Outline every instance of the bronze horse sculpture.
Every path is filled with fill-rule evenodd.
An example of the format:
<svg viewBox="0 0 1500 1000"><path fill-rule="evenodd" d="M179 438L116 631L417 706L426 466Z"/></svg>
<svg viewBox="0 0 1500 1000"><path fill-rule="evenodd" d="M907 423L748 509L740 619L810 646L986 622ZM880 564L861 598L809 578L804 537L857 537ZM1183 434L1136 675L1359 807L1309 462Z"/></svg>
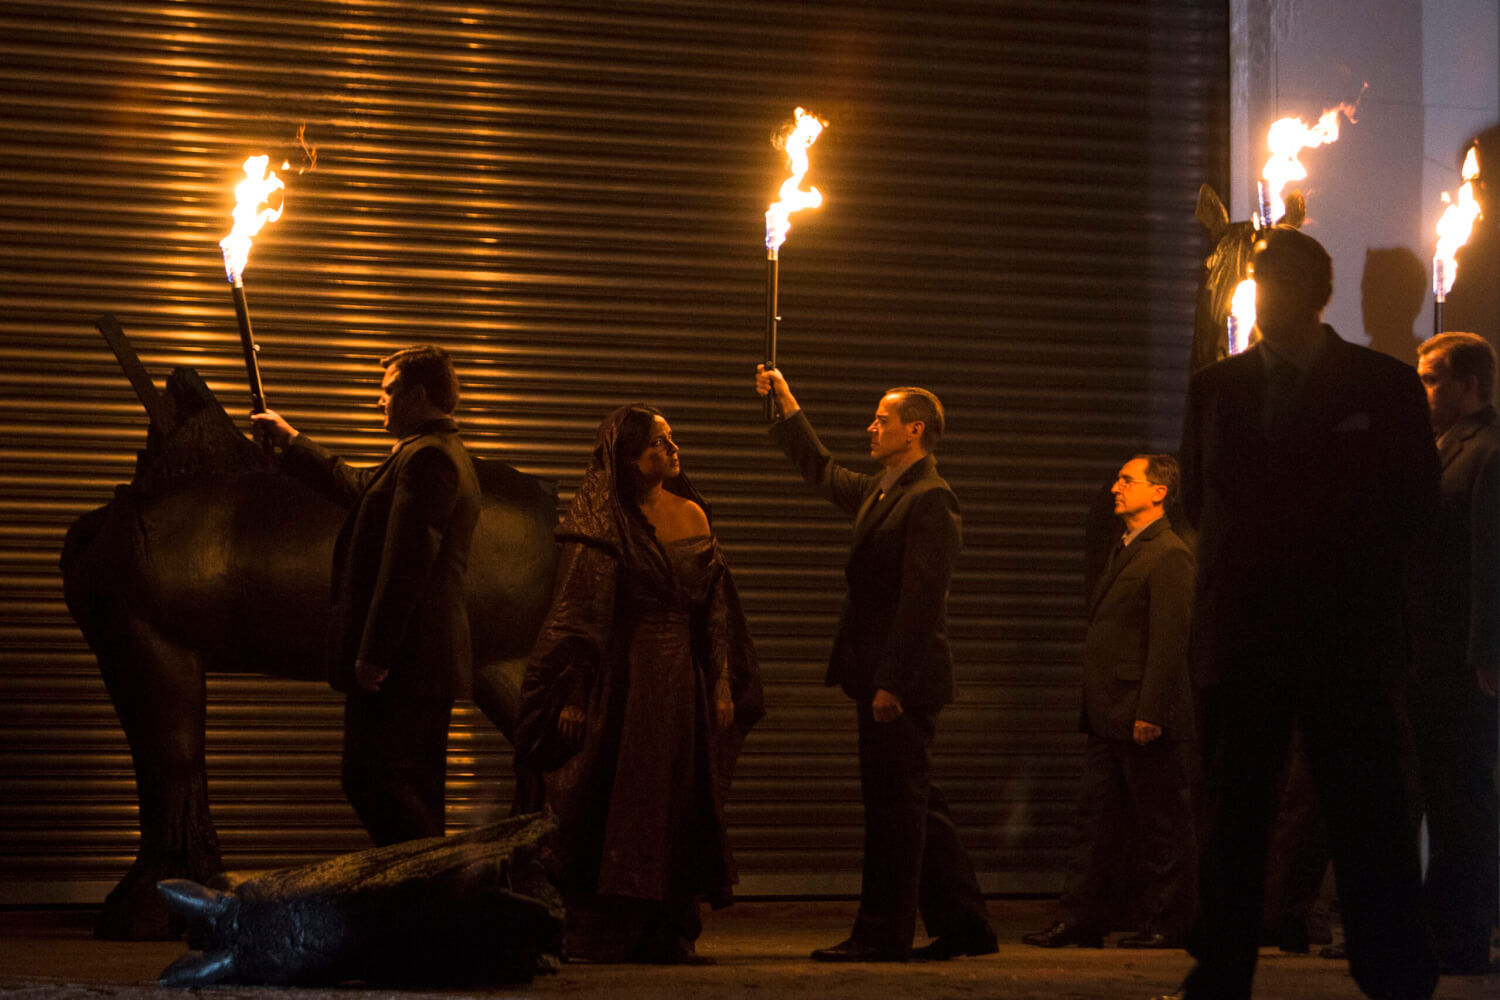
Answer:
<svg viewBox="0 0 1500 1000"><path fill-rule="evenodd" d="M151 426L131 484L118 486L112 502L77 519L68 533L60 559L67 605L94 654L131 750L139 799L141 836L137 859L106 900L95 935L114 940L172 939L181 935L183 920L170 914L155 889L158 880L182 878L206 883L224 869L208 804L205 755L206 672L254 673L313 681L324 680L322 649L332 547L345 512L332 501L277 470L265 453L239 431L194 370L176 369L159 394L112 316L99 323L148 412ZM496 462L475 459L485 497L466 576L474 655L474 702L508 737L523 663L548 606L556 557L552 534L556 518L555 486Z"/></svg>
<svg viewBox="0 0 1500 1000"><path fill-rule="evenodd" d="M1227 355L1226 321L1235 289L1248 275L1248 267L1258 232L1253 221L1230 222L1227 210L1213 188L1206 184L1200 187L1195 216L1215 243L1205 260L1198 296L1189 371L1196 371ZM1285 213L1276 225L1299 228L1306 219L1306 201L1301 191L1291 191L1285 199Z"/></svg>

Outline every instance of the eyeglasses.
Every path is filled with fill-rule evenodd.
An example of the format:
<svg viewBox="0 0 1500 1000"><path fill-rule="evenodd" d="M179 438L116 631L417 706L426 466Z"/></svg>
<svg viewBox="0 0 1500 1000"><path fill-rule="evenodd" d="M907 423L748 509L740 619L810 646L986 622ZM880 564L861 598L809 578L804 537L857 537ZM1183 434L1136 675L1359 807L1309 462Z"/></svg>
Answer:
<svg viewBox="0 0 1500 1000"><path fill-rule="evenodd" d="M1148 485L1157 486L1164 484L1157 483L1147 480L1140 480L1127 476L1120 476L1115 480L1115 484L1128 486L1141 485Z"/></svg>

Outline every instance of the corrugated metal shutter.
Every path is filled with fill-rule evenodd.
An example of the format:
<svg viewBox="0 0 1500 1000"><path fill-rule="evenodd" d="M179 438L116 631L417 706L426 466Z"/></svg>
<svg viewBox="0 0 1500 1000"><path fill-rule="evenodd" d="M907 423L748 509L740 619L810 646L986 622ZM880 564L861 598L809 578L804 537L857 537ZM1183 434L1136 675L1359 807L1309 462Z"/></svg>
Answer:
<svg viewBox="0 0 1500 1000"><path fill-rule="evenodd" d="M424 339L457 353L466 391L460 416L472 449L558 481L565 501L581 476L598 418L616 403L645 398L666 410L736 568L766 671L771 714L748 744L731 812L746 891L793 894L856 889L860 839L852 711L820 681L841 592L849 523L810 497L766 439L750 382L764 327L762 213L784 174L768 137L802 103L832 121L813 153L824 209L797 217L782 258L780 363L833 450L858 462L874 401L889 384L924 383L945 398L952 428L939 456L965 507L966 545L950 613L963 694L942 720L937 765L988 889L1029 892L1058 886L1077 772L1076 691L1084 514L1093 493L1132 450L1174 443L1202 240L1192 215L1196 185L1225 175L1225 9L1188 0L896 3L693 0L409 4L387 0L265 4L51 0L0 4L0 485L0 903L99 899L135 854L136 810L129 756L93 662L63 605L56 560L67 525L130 478L147 420L92 322L115 312L159 383L174 365L195 366L233 414L246 407L242 362L218 249L240 160L258 151L299 164L298 126L317 149L317 170L290 176L286 215L258 240L246 278L269 402L336 450L374 461L388 446L371 411L382 353ZM213 674L208 681L209 785L226 862L241 869L292 863L365 843L337 787L339 702L321 685ZM509 799L507 749L475 710L457 713L450 760L451 821L464 826Z"/></svg>

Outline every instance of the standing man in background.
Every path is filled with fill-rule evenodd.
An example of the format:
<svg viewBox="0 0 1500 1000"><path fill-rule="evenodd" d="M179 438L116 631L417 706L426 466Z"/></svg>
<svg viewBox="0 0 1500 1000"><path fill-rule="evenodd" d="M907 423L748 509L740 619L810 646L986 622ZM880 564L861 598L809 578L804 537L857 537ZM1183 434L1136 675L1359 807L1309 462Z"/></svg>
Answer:
<svg viewBox="0 0 1500 1000"><path fill-rule="evenodd" d="M400 351L382 360L385 369L379 400L386 430L398 439L389 458L375 467L353 468L295 430L273 410L253 416L283 450L285 469L350 509L334 548L331 613L327 650L331 685L346 695L342 783L351 804L377 846L443 834L447 735L453 699L471 692L472 657L463 583L468 549L479 516L480 494L476 473L452 418L460 388L450 356L441 348L423 345Z"/></svg>
<svg viewBox="0 0 1500 1000"><path fill-rule="evenodd" d="M755 385L762 396L774 393L782 414L769 431L815 491L854 518L854 541L845 572L848 588L825 683L840 686L856 704L865 831L860 908L848 940L811 953L813 960L835 962L904 961L912 957L931 960L994 953L998 945L971 861L961 845L944 797L931 781L930 750L940 709L954 698L952 662L945 633L947 594L962 540L957 498L938 473L932 453L944 430L944 411L936 396L924 389L902 386L884 394L869 428L871 459L882 468L879 474L856 473L838 464L820 442L779 371L759 367ZM917 910L932 941L913 951Z"/></svg>
<svg viewBox="0 0 1500 1000"><path fill-rule="evenodd" d="M1496 372L1495 351L1486 340L1470 332L1438 334L1419 346L1418 373L1426 391L1441 468L1440 506L1414 564L1411 608L1414 634L1413 713L1429 840L1429 862L1424 894L1443 973L1478 974L1495 971L1489 943L1497 923L1497 833L1500 817L1494 774L1497 760L1497 677L1500 673L1500 418L1491 402Z"/></svg>
<svg viewBox="0 0 1500 1000"><path fill-rule="evenodd" d="M1145 925L1118 943L1125 948L1181 948L1195 905L1196 838L1188 763L1184 756L1195 734L1187 657L1195 559L1165 518L1165 506L1178 490L1178 464L1170 454L1142 454L1126 462L1113 485L1114 511L1125 527L1089 597L1080 728L1088 737L1078 798L1075 841L1056 921L1047 929L1021 939L1037 947L1101 946L1109 927L1108 881L1116 852L1114 817L1123 813L1134 819L1141 859L1147 873L1141 908Z"/></svg>

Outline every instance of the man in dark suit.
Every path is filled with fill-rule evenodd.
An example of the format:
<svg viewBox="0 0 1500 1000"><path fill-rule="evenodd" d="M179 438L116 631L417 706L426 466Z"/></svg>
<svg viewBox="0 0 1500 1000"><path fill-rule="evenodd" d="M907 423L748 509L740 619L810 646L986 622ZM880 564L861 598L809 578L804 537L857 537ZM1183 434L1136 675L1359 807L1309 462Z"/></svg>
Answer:
<svg viewBox="0 0 1500 1000"><path fill-rule="evenodd" d="M1124 810L1133 818L1146 877L1142 903L1145 926L1118 943L1127 948L1181 947L1195 904L1196 841L1188 762L1183 753L1195 735L1187 659L1194 576L1194 557L1170 526L1163 509L1178 489L1178 465L1171 455L1151 454L1135 456L1122 467L1112 489L1115 511L1125 528L1091 590L1084 650L1083 698L1079 729L1088 735L1077 807L1077 832L1057 918L1049 929L1023 937L1025 943L1041 947L1101 946L1112 901L1106 897L1116 837L1111 821Z"/></svg>
<svg viewBox="0 0 1500 1000"><path fill-rule="evenodd" d="M774 392L782 414L769 431L817 493L854 517L854 541L846 567L847 593L825 683L839 686L856 702L865 835L860 908L848 940L811 953L819 961L903 961L914 956L934 960L995 952L996 940L971 861L961 845L943 795L932 782L929 754L940 709L954 698L953 668L945 633L947 592L962 540L956 495L938 474L932 452L944 429L943 408L934 394L915 387L894 388L882 398L870 426L870 456L883 470L874 476L839 466L820 442L779 371L759 369L756 390L764 395ZM932 941L912 952L917 909Z"/></svg>
<svg viewBox="0 0 1500 1000"><path fill-rule="evenodd" d="M1190 381L1180 457L1185 511L1200 532L1192 644L1205 775L1206 822L1201 853L1199 918L1188 943L1197 963L1184 981L1184 995L1195 1000L1248 999L1258 947L1273 782L1280 772L1293 722L1299 723L1324 816L1339 888L1351 973L1367 996L1385 998L1429 998L1436 982L1436 963L1419 913L1420 875L1403 719L1396 693L1407 663L1402 564L1436 504L1437 468L1421 385L1408 365L1344 341L1320 319L1333 287L1331 260L1318 242L1295 230L1276 228L1258 242L1251 264L1257 285L1259 345L1200 370Z"/></svg>
<svg viewBox="0 0 1500 1000"><path fill-rule="evenodd" d="M1443 333L1419 345L1418 373L1426 391L1441 467L1440 505L1414 566L1411 604L1415 655L1412 704L1430 846L1425 898L1443 972L1474 975L1491 971L1490 941L1497 919L1497 835L1500 807L1493 778L1497 755L1497 676L1500 672L1500 419L1491 403L1496 371L1495 352L1486 340L1472 333Z"/></svg>
<svg viewBox="0 0 1500 1000"><path fill-rule="evenodd" d="M283 449L286 469L350 509L334 548L331 616L327 647L331 685L346 694L342 781L349 800L377 846L444 833L444 789L448 724L454 698L470 692L472 663L463 581L468 550L481 508L477 476L452 417L458 398L458 380L447 351L424 344L387 356L379 401L387 430L399 439L390 457L376 467L352 468L304 436L272 410L254 417Z"/></svg>

